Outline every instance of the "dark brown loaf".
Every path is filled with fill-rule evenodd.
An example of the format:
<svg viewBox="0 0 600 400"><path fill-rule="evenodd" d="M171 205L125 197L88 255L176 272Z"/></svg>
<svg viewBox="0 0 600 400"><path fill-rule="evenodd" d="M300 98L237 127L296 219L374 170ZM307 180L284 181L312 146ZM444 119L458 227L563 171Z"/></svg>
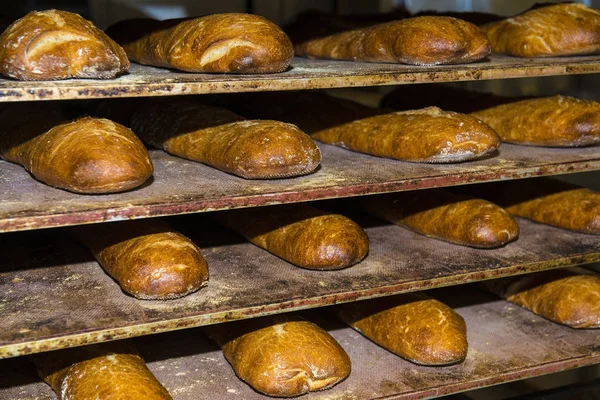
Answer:
<svg viewBox="0 0 600 400"><path fill-rule="evenodd" d="M377 344L394 353L417 364L430 365L446 365L463 361L466 357L468 348L467 337L467 329L464 319L448 306L424 294L406 294L397 296L343 304L339 309L339 315L343 321Z"/></svg>
<svg viewBox="0 0 600 400"><path fill-rule="evenodd" d="M319 93L287 93L285 94L265 94L243 97L236 105L242 114L259 118L271 118L293 123L316 140L372 155L414 162L445 163L465 161L479 158L494 152L500 144L497 134L489 127L477 119L467 115L443 111L436 108L399 112L370 108L348 100L338 99Z"/></svg>
<svg viewBox="0 0 600 400"><path fill-rule="evenodd" d="M0 119L3 125L3 132L0 136L0 154L4 159L22 165L37 179L49 185L77 193L96 194L121 192L135 188L143 184L152 174L153 168L147 149L130 129L106 119L84 117L71 122L62 123L63 116L59 107L52 104L37 105L33 107L25 103L7 107L0 112Z"/></svg>
<svg viewBox="0 0 600 400"><path fill-rule="evenodd" d="M311 173L318 167L321 159L321 153L310 137L293 125L271 120L248 120L224 108L205 106L194 101L185 100L181 101L158 101L149 103L134 114L131 127L145 142L162 149L174 155L201 162L229 173L250 179L262 179L292 177Z"/></svg>
<svg viewBox="0 0 600 400"><path fill-rule="evenodd" d="M484 282L481 285L486 289L549 320L575 328L600 328L600 278L595 275L578 274L568 270L554 270L534 274Z"/></svg>
<svg viewBox="0 0 600 400"><path fill-rule="evenodd" d="M423 16L395 21L339 33L297 44L295 47L297 55L315 58L377 62L386 62L422 65L453 64L473 62L485 58L490 54L490 44L481 30L471 23L450 17Z"/></svg>
<svg viewBox="0 0 600 400"><path fill-rule="evenodd" d="M173 68L189 72L242 73L248 74L259 73L274 73L284 71L289 65L294 54L293 47L290 40L278 26L262 17L250 14L228 13L183 20L168 20L160 22L149 20L137 20L123 21L116 24L107 31L114 39L122 45L132 61L155 66Z"/></svg>
<svg viewBox="0 0 600 400"><path fill-rule="evenodd" d="M239 377L256 390L269 396L286 397L296 396L313 391L328 389L347 377L351 370L351 361L341 346L324 330L313 323L294 316L283 315L216 325L205 328L208 334L222 349L225 357Z"/></svg>
<svg viewBox="0 0 600 400"><path fill-rule="evenodd" d="M363 259L368 251L369 241L367 236L360 226L348 218L341 215L328 213L306 204L295 204L228 211L214 214L218 221L241 234L254 244L299 267L320 270L332 270L344 268L354 265Z"/></svg>
<svg viewBox="0 0 600 400"><path fill-rule="evenodd" d="M600 103L589 100L580 100L572 97L560 96L530 99L501 105L472 113L473 116L483 121L494 129L504 142L538 146L563 147L575 147L591 145L600 143Z"/></svg>
<svg viewBox="0 0 600 400"><path fill-rule="evenodd" d="M491 42L493 53L504 53L521 57L538 57L568 55L576 55L598 53L600 49L600 13L582 4L572 3L574 4L564 4L550 5L530 10L518 16L483 26L483 30Z"/></svg>
<svg viewBox="0 0 600 400"><path fill-rule="evenodd" d="M186 237L170 228L168 224L161 220L152 219L114 223L106 223L88 226L80 226L75 228L76 235L83 244L90 249L105 271L116 280L124 291L137 298L165 300L181 297L191 293L206 285L208 280L208 267L197 246Z"/></svg>
<svg viewBox="0 0 600 400"><path fill-rule="evenodd" d="M466 246L481 248L490 248L499 247L516 239L519 233L518 223L504 210L500 207L487 201L453 193L440 189L433 189L389 194L377 196L368 196L362 199L362 203L367 211L374 215L427 236Z"/></svg>
<svg viewBox="0 0 600 400"><path fill-rule="evenodd" d="M89 21L74 13L56 10L39 11L29 13L9 26L0 37L0 71L3 75L20 80L52 80L72 78L85 78L110 79L127 71L129 67L129 62L123 49Z"/></svg>
<svg viewBox="0 0 600 400"><path fill-rule="evenodd" d="M584 188L551 179L537 179L533 180L521 180L483 185L467 188L473 193L487 198L503 207L511 214L538 222L570 230L591 234L600 234L600 193Z"/></svg>
<svg viewBox="0 0 600 400"><path fill-rule="evenodd" d="M172 398L168 392L147 368L145 362L130 345L116 342L41 353L31 357L38 370L40 377L50 385L60 400L115 399L140 400L171 400Z"/></svg>

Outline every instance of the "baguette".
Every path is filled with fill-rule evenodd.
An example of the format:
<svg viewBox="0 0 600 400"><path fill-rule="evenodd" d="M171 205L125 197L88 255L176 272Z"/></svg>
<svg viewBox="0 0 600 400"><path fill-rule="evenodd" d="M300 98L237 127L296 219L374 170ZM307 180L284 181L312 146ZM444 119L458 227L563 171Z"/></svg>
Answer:
<svg viewBox="0 0 600 400"><path fill-rule="evenodd" d="M555 270L538 273L483 282L483 288L509 301L527 309L549 320L574 328L600 328L600 278L595 275L578 274L568 270Z"/></svg>
<svg viewBox="0 0 600 400"><path fill-rule="evenodd" d="M214 215L219 222L239 233L252 243L299 267L317 270L335 270L349 267L361 261L367 255L369 244L368 237L361 227L351 220L341 215L327 213L307 204L294 204L247 209L243 209L217 213Z"/></svg>
<svg viewBox="0 0 600 400"><path fill-rule="evenodd" d="M293 47L290 40L278 26L266 19L256 15L236 13L227 13L182 20L167 20L162 22L151 20L128 20L119 22L108 29L107 33L123 46L131 60L143 64L176 69L191 72L260 74L282 72L288 67L294 54Z"/></svg>
<svg viewBox="0 0 600 400"><path fill-rule="evenodd" d="M536 146L563 147L576 147L592 145L600 143L600 103L589 100L580 100L572 97L560 96L530 99L501 105L472 113L471 115L483 121L494 129L504 142Z"/></svg>
<svg viewBox="0 0 600 400"><path fill-rule="evenodd" d="M145 362L137 353L131 345L127 345L120 342L113 342L100 345L94 345L42 353L31 356L41 378L50 385L60 400L122 399L133 400L171 400L172 398L168 392L147 368Z"/></svg>
<svg viewBox="0 0 600 400"><path fill-rule="evenodd" d="M384 23L339 33L299 43L295 47L297 55L314 58L376 62L400 63L418 65L456 64L473 62L483 59L489 55L491 50L489 41L478 27L465 21L449 17L422 16Z"/></svg>
<svg viewBox="0 0 600 400"><path fill-rule="evenodd" d="M467 189L472 193L487 198L503 207L511 214L537 222L569 230L590 234L600 234L600 193L584 188L551 179L543 179L529 180L522 180L481 185Z"/></svg>
<svg viewBox="0 0 600 400"><path fill-rule="evenodd" d="M242 96L234 106L244 115L260 118L271 118L295 124L314 139L324 143L336 145L355 151L377 156L413 162L444 163L467 161L483 157L496 151L500 143L498 136L493 130L477 119L467 115L443 111L436 108L398 112L370 108L348 100L338 99L319 93L302 93L268 94L255 95L250 98Z"/></svg>
<svg viewBox="0 0 600 400"><path fill-rule="evenodd" d="M338 314L343 321L372 341L386 349L414 363L424 365L446 365L461 362L466 358L468 348L467 337L467 329L464 319L451 308L437 300L423 294L405 294L396 296L364 301L348 303L339 307Z"/></svg>
<svg viewBox="0 0 600 400"><path fill-rule="evenodd" d="M231 365L238 377L263 394L279 397L289 397L301 395L309 392L327 389L342 381L350 374L351 362L343 348L324 330L313 323L294 316L283 315L210 326L206 328L207 335L222 348L224 356Z"/></svg>
<svg viewBox="0 0 600 400"><path fill-rule="evenodd" d="M313 172L319 165L321 158L320 150L308 136L293 125L277 121L263 120L248 120L226 109L202 105L192 101L152 101L133 115L131 127L146 143L180 157L201 162L226 172L250 179L259 179L282 178L303 175Z"/></svg>
<svg viewBox="0 0 600 400"><path fill-rule="evenodd" d="M479 248L493 248L502 246L516 239L519 233L518 223L504 210L500 207L487 201L453 193L440 189L432 189L372 196L368 196L362 199L363 206L369 213L393 223L430 237L461 245Z"/></svg>
<svg viewBox="0 0 600 400"><path fill-rule="evenodd" d="M20 80L52 80L76 78L111 79L127 71L130 65L124 50L99 29L77 14L65 11L49 10L39 12L33 11L11 24L0 36L0 72L5 76Z"/></svg>
<svg viewBox="0 0 600 400"><path fill-rule="evenodd" d="M4 131L0 138L0 155L6 160L22 165L37 179L49 185L77 193L91 194L114 193L133 189L143 184L152 175L153 167L147 150L130 129L106 119L83 117L73 121L63 123L63 116L59 106L52 104L37 105L33 108L26 103L22 103L5 107L0 113Z"/></svg>
<svg viewBox="0 0 600 400"><path fill-rule="evenodd" d="M88 226L75 227L74 232L80 242L90 249L105 271L118 282L123 291L139 299L151 299L164 300L182 297L196 291L208 283L208 267L197 246L186 237L170 228L168 224L161 220L152 219L111 223L105 223Z"/></svg>
<svg viewBox="0 0 600 400"><path fill-rule="evenodd" d="M491 43L493 52L507 54L520 57L539 57L593 54L600 52L600 13L582 4L572 3L574 4L556 4L533 9L515 17L484 25L482 28Z"/></svg>

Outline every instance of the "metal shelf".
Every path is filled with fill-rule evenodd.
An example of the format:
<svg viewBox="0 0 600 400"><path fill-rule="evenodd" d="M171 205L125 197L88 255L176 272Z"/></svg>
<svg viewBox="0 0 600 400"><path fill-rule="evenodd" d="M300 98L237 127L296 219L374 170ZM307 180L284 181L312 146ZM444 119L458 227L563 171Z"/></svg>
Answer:
<svg viewBox="0 0 600 400"><path fill-rule="evenodd" d="M303 396L306 400L327 399L407 399L430 398L594 364L600 361L597 330L575 330L549 322L521 308L469 287L463 287L440 296L466 319L468 330L469 352L465 363L446 367L423 367L408 362L379 347L325 314L307 313L306 316L328 330L348 353L353 363L350 377L332 389ZM139 338L136 342L139 349L154 374L165 386L176 400L196 400L201 392L204 398L260 400L269 398L257 393L236 377L220 350L196 329ZM0 397L21 400L35 398L40 400L55 398L49 386L41 382L26 358L0 361L0 367L4 372L0 376Z"/></svg>
<svg viewBox="0 0 600 400"><path fill-rule="evenodd" d="M471 64L442 66L410 66L406 65L316 60L294 58L291 68L280 74L253 75L193 74L132 64L129 74L112 80L76 80L28 82L0 79L0 102L18 101L131 97L246 92L372 86L416 83L481 80L593 73L600 72L600 56L563 57L532 59L493 55L486 61Z"/></svg>
<svg viewBox="0 0 600 400"><path fill-rule="evenodd" d="M135 191L111 195L88 195L74 194L50 187L35 180L20 166L0 160L0 232L14 231L147 217L306 201L387 192L457 185L469 183L596 170L600 169L600 153L597 147L573 149L541 148L503 144L498 155L479 161L446 165L408 163L356 153L334 146L319 144L323 154L323 161L320 170L313 174L292 179L272 180L247 180L224 173L202 164L173 157L161 151L150 151L155 168L154 178L145 186Z"/></svg>
<svg viewBox="0 0 600 400"><path fill-rule="evenodd" d="M16 356L56 349L254 317L375 297L465 283L498 277L600 261L600 243L596 236L575 233L519 219L521 234L519 240L500 249L478 250L430 239L401 228L359 215L353 216L365 228L371 241L369 256L360 264L342 271L310 271L295 267L223 229L216 227L205 217L187 217L172 222L200 246L209 264L210 278L208 287L182 299L167 301L141 301L125 295L93 259L90 253L78 245L64 230L23 232L2 235L0 270L0 311L4 316L0 339L0 358Z"/></svg>

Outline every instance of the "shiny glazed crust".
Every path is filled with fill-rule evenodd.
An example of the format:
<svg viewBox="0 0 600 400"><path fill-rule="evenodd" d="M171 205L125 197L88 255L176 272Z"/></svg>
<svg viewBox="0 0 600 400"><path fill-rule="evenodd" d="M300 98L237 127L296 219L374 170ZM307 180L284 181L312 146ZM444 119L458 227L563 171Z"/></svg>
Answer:
<svg viewBox="0 0 600 400"><path fill-rule="evenodd" d="M369 213L393 223L410 229L430 237L462 245L479 248L493 248L502 246L516 239L519 234L519 228L517 222L504 209L488 201L455 194L440 189L424 190L423 191L405 192L375 196L368 196L361 200L365 208Z"/></svg>
<svg viewBox="0 0 600 400"><path fill-rule="evenodd" d="M493 52L498 53L504 53L521 57L538 57L566 55L577 55L597 53L600 51L600 12L581 4L566 4L550 5L528 11L515 17L488 24L482 27L491 43Z"/></svg>
<svg viewBox="0 0 600 400"><path fill-rule="evenodd" d="M600 143L600 103L589 100L580 100L572 97L560 96L531 99L501 105L472 113L474 117L482 120L496 131L503 141L507 142L537 146L562 147L575 147L586 146Z"/></svg>
<svg viewBox="0 0 600 400"><path fill-rule="evenodd" d="M328 389L347 377L351 370L351 361L341 346L324 330L313 323L291 316L277 316L211 326L206 328L208 334L222 349L225 357L239 377L256 390L269 396L284 397L293 397L313 391Z"/></svg>
<svg viewBox="0 0 600 400"><path fill-rule="evenodd" d="M249 74L282 72L288 67L294 54L293 47L288 37L277 25L262 17L250 14L228 13L183 20L168 20L164 21L140 20L123 21L116 24L107 31L114 39L122 45L131 60L143 64L177 69L190 72L239 73Z"/></svg>
<svg viewBox="0 0 600 400"><path fill-rule="evenodd" d="M455 64L473 62L487 57L491 52L490 44L480 29L471 23L450 17L422 16L385 23L335 34L321 38L310 40L296 45L296 55L317 58L374 62L384 62L420 65Z"/></svg>
<svg viewBox="0 0 600 400"><path fill-rule="evenodd" d="M313 172L318 166L321 160L321 153L310 137L293 125L277 121L261 120L246 120L242 117L223 108L206 106L192 101L152 102L133 115L132 129L146 142L177 156L207 164L223 171L249 179L261 179L282 178L303 175Z"/></svg>
<svg viewBox="0 0 600 400"><path fill-rule="evenodd" d="M54 80L72 78L110 79L127 71L129 67L129 61L123 49L89 21L74 13L56 10L34 11L29 13L9 26L0 37L0 71L3 75L20 80Z"/></svg>
<svg viewBox="0 0 600 400"><path fill-rule="evenodd" d="M81 226L74 228L77 237L85 246L89 248L107 273L114 278L125 292L139 299L151 299L164 300L182 297L195 291L208 283L208 267L197 246L189 239L171 228L161 220L152 219L85 226Z"/></svg>
<svg viewBox="0 0 600 400"><path fill-rule="evenodd" d="M25 104L6 107L0 114L0 119L4 124L4 133L0 139L0 154L4 159L22 165L37 179L49 185L77 193L97 194L123 192L138 187L148 180L152 174L153 168L148 152L142 143L130 129L106 119L83 117L71 122L62 123L62 115L60 109L53 105L38 105L33 109Z"/></svg>
<svg viewBox="0 0 600 400"><path fill-rule="evenodd" d="M57 395L59 400L82 399L116 399L139 400L169 400L173 398L148 369L143 359L129 346L125 346L118 342L106 344L81 347L38 354L31 357L41 378L49 384Z"/></svg>
<svg viewBox="0 0 600 400"><path fill-rule="evenodd" d="M466 324L463 318L446 305L423 294L406 294L397 296L343 304L339 309L339 315L343 321L377 344L394 353L417 364L428 365L445 365L460 362L466 358L468 349Z"/></svg>
<svg viewBox="0 0 600 400"><path fill-rule="evenodd" d="M481 285L486 289L549 320L575 328L600 328L600 278L595 275L579 275L567 270L557 270L486 282Z"/></svg>
<svg viewBox="0 0 600 400"><path fill-rule="evenodd" d="M307 204L295 204L228 211L214 214L218 221L241 234L254 244L299 267L318 270L335 270L349 267L361 261L368 254L369 241L367 236L360 226L348 218L337 214L330 214L315 208Z"/></svg>

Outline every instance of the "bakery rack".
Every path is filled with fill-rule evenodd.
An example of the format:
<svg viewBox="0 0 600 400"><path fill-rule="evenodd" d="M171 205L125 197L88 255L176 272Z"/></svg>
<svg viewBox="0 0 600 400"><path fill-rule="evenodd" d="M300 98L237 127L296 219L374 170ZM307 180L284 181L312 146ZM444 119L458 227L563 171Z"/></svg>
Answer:
<svg viewBox="0 0 600 400"><path fill-rule="evenodd" d="M497 155L484 160L454 165L423 165L380 159L320 144L324 157L320 170L312 175L287 180L248 181L157 151L150 152L155 166L154 180L141 189L117 195L95 196L75 195L37 183L20 167L0 160L0 294L0 309L3 325L0 335L0 359L43 351L138 336L139 345L153 372L177 399L196 399L199 393L216 398L262 398L237 379L222 356L196 329L168 332L215 323L270 314L315 308L308 317L329 320L321 307L339 303L600 261L600 244L597 237L569 232L520 220L521 238L515 243L498 250L475 250L436 241L358 215L371 240L370 258L352 268L331 273L300 270L212 225L209 212L234 208L327 199L509 179L600 170L600 148L550 149L503 145ZM331 390L302 397L309 399L422 398L443 395L600 362L599 334L594 331L576 331L544 321L528 312L465 286L456 310L468 320L470 352L465 364L440 368L417 367L381 349L349 329L324 321L354 361L352 377ZM287 72L265 76L187 74L134 65L130 74L111 81L18 82L0 79L0 102L113 98L349 87L568 75L600 72L599 56L532 59L493 56L487 61L470 65L423 67L295 59ZM81 224L200 212L204 214L176 217L174 221L201 246L212 271L208 287L188 297L170 302L139 301L124 295L85 250L70 242L66 229L39 230ZM33 379L23 358L0 360L0 399L53 398L49 388Z"/></svg>

